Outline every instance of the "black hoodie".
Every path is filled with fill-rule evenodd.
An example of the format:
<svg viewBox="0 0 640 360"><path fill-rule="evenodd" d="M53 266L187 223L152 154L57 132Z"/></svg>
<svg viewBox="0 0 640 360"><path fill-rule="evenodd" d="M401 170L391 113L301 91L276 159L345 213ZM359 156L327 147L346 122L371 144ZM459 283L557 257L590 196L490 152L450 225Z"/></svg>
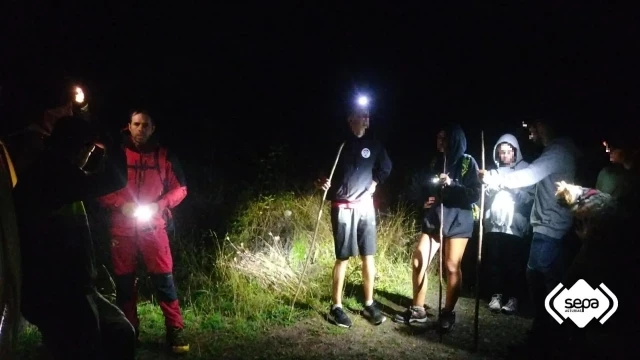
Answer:
<svg viewBox="0 0 640 360"><path fill-rule="evenodd" d="M448 140L446 158L446 172L452 180L451 185L444 187L442 194L445 218L456 215L450 212L456 210L472 212L472 205L479 201L481 193L481 184L478 174L478 164L470 155L465 154L467 143L465 135L461 127L455 123L444 129ZM430 165L417 173L412 179L407 195L409 201L422 208L429 197L435 197L436 201L432 207L424 212L426 216L428 211L439 211L439 205L441 201L440 185L434 184L433 179L444 171L443 156L439 155L431 161Z"/></svg>

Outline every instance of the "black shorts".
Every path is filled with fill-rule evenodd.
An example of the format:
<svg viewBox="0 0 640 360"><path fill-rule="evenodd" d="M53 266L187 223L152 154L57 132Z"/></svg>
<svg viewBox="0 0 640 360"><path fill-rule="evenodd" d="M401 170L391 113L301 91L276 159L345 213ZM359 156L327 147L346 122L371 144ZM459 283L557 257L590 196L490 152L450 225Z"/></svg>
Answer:
<svg viewBox="0 0 640 360"><path fill-rule="evenodd" d="M473 214L471 210L464 210L456 208L450 208L444 207L443 238L471 238L474 230L474 225ZM441 210L439 204L426 211L423 217L422 228L422 233L426 234L433 237L438 237L440 229L440 214Z"/></svg>
<svg viewBox="0 0 640 360"><path fill-rule="evenodd" d="M372 203L368 204L362 204L356 208L349 209L332 207L331 212L331 220L333 232L336 258L341 260L345 260L351 257L360 256L374 255L376 251L376 222L375 211Z"/></svg>

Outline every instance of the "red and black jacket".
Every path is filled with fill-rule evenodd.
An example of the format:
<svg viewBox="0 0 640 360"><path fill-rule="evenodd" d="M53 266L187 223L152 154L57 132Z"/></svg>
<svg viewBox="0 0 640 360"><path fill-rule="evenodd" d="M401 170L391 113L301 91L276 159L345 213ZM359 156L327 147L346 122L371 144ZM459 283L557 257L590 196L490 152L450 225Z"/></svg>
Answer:
<svg viewBox="0 0 640 360"><path fill-rule="evenodd" d="M125 138L123 147L127 160L127 186L123 189L98 199L101 205L111 210L111 220L110 231L113 236L135 236L137 225L136 219L124 216L121 211L121 207L126 203L131 202L142 205L153 203L157 203L159 207L158 213L150 221L155 228L166 228L166 219L171 217L171 209L180 204L187 194L187 187L185 177L177 158L164 147L153 141L138 147L132 142L129 131L124 131Z"/></svg>

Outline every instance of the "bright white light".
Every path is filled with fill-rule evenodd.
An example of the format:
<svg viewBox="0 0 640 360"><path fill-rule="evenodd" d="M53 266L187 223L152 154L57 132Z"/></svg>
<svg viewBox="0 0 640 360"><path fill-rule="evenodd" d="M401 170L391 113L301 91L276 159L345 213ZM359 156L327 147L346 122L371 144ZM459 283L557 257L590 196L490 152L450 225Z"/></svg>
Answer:
<svg viewBox="0 0 640 360"><path fill-rule="evenodd" d="M527 128L528 126L523 120L522 124L523 128Z"/></svg>
<svg viewBox="0 0 640 360"><path fill-rule="evenodd" d="M146 205L142 205L137 207L134 213L134 217L135 217L139 220L143 221L147 221L151 219L152 213L151 209L147 206Z"/></svg>
<svg viewBox="0 0 640 360"><path fill-rule="evenodd" d="M611 152L610 151L610 149L608 144L605 140L603 143L603 147L604 146L607 153Z"/></svg>
<svg viewBox="0 0 640 360"><path fill-rule="evenodd" d="M75 101L80 104L84 102L85 98L84 92L83 91L80 87L76 87L75 90Z"/></svg>
<svg viewBox="0 0 640 360"><path fill-rule="evenodd" d="M510 229L512 224L515 210L515 203L511 194L503 190L498 192L495 196L490 208L491 220L492 224L495 226L501 227L502 232L511 233Z"/></svg>
<svg viewBox="0 0 640 360"><path fill-rule="evenodd" d="M438 177L434 177L433 179L432 177L432 183L436 184L440 182L440 179Z"/></svg>
<svg viewBox="0 0 640 360"><path fill-rule="evenodd" d="M364 96L359 96L357 101L360 106L365 107L369 104L369 100L368 97Z"/></svg>

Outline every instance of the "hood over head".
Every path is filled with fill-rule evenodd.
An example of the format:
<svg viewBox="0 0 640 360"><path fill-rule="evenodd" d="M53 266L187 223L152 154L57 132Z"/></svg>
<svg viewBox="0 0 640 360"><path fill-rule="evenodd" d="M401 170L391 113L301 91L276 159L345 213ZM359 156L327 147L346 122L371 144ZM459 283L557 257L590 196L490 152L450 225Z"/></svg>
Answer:
<svg viewBox="0 0 640 360"><path fill-rule="evenodd" d="M523 156L520 150L519 144L517 138L513 135L508 133L501 136L498 140L494 146L493 151L493 160L496 166L500 167L500 163L499 158L497 152L499 145L503 143L507 143L515 149L516 155L515 163L510 167L514 167L523 160Z"/></svg>
<svg viewBox="0 0 640 360"><path fill-rule="evenodd" d="M447 148L446 155L448 164L453 164L466 152L467 146L467 142L465 134L460 125L455 123L448 125L441 129L445 131L447 142Z"/></svg>

